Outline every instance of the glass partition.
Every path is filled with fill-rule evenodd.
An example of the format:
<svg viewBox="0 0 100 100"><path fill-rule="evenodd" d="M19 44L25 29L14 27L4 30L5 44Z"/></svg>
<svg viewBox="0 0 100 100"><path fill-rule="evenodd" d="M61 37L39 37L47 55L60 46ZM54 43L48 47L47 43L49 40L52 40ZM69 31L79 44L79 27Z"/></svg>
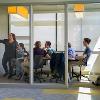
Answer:
<svg viewBox="0 0 100 100"><path fill-rule="evenodd" d="M64 35L65 34L64 31L64 12L60 13L57 13L57 51L64 51L65 40ZM62 38L61 39L61 37L62 37Z"/></svg>
<svg viewBox="0 0 100 100"><path fill-rule="evenodd" d="M29 10L28 12L29 8L28 6L16 6L12 5L14 6L0 6L0 23L1 27L0 32L0 65L0 83L29 83L29 50Z"/></svg>
<svg viewBox="0 0 100 100"><path fill-rule="evenodd" d="M34 42L38 41L38 40L42 42L42 49L45 45L46 40L47 41L51 41L51 43L52 45L50 46L56 50L56 45L55 47L56 43L56 39L55 41L56 37L55 28L56 30L55 26L56 28L55 23L55 13L40 13L38 14L33 14L34 20Z"/></svg>
<svg viewBox="0 0 100 100"><path fill-rule="evenodd" d="M0 68L1 74L1 78L4 74L4 76L1 80L2 83L29 83L30 77L31 75L31 83L32 81L32 72L29 67L33 68L34 78L33 78L35 83L41 83L39 82L46 83L63 83L64 85L65 78L64 80L65 74L65 67L63 58L64 58L64 31L64 6L62 5L41 5L37 6L33 6L33 9L30 9L33 13L33 27L30 26L32 20L29 16L29 8L28 6L0 6L0 10L1 16L0 14L0 19L4 19L0 21L1 25L0 36L0 48L2 48L0 51L1 52L0 63L2 67ZM37 57L35 59L35 53L43 53L42 54L42 59L39 59L41 58L41 54L39 54L40 58ZM4 56L3 54L6 50L7 48L7 55L8 55L4 60ZM43 59L43 63L38 66L35 65L35 61L38 63L42 61ZM36 52L35 52L34 48L36 47L36 51L37 49L38 47L40 51ZM32 27L33 29L33 35L31 34L30 36L31 29ZM59 56L63 57L61 61L59 57ZM7 39L6 41L2 42L3 39ZM32 62L30 59L30 58L34 58ZM54 63L54 66L53 63L54 60L58 60ZM54 56L54 59L52 54L53 54L58 56ZM61 62L63 59L63 63L62 65ZM2 43L6 44L8 45L3 45ZM39 67L40 68L35 68L35 67ZM29 21L30 19L30 23L29 25Z"/></svg>
<svg viewBox="0 0 100 100"><path fill-rule="evenodd" d="M64 84L65 78L64 80L65 70L64 59L62 65L60 65L62 60L60 60L64 58L64 6L60 5L42 5L38 6L33 6L33 21L34 41L33 49L34 59L34 82L37 83L59 83ZM61 54L63 58L59 59L59 58ZM38 66L38 65L40 61L40 66ZM37 61L38 58L38 63ZM58 62L60 63L57 63Z"/></svg>
<svg viewBox="0 0 100 100"><path fill-rule="evenodd" d="M99 68L98 70L99 63L97 63L99 58L99 48L100 50L99 46L100 36L99 30L100 30L99 28L100 12L99 13L100 8L100 4L96 4L96 3L94 4L72 4L68 5L68 39L71 44L72 48L71 46L72 49L73 47L76 52L77 56L80 56L84 58L82 59L85 59L83 55L84 55L84 53L87 55L86 51L88 47L90 51L91 50L89 57L88 57L86 62L87 62L85 70L88 70L88 74L84 74L83 76L86 76L89 77L90 73L94 74L95 76L98 71L99 70L100 73L100 69ZM90 40L87 44L84 44L84 38L88 38L88 41L90 38L91 42ZM87 81L87 78L85 77L86 78L82 77L82 76L80 77L84 80L83 81L86 79ZM93 77L95 77L94 75Z"/></svg>

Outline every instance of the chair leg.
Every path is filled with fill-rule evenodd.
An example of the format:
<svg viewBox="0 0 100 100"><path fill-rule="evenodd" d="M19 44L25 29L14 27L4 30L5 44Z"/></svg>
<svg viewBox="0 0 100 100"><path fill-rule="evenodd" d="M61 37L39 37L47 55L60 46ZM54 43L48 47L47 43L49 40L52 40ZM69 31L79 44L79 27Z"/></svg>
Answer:
<svg viewBox="0 0 100 100"><path fill-rule="evenodd" d="M80 67L80 81L81 79L82 74L81 69L81 65Z"/></svg>
<svg viewBox="0 0 100 100"><path fill-rule="evenodd" d="M74 75L74 70L72 65L72 78Z"/></svg>

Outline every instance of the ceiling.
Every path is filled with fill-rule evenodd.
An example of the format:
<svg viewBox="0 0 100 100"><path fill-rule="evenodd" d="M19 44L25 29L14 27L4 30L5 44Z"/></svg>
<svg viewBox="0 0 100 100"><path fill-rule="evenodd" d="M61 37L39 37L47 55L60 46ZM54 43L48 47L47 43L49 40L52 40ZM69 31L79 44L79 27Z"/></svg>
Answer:
<svg viewBox="0 0 100 100"><path fill-rule="evenodd" d="M88 12L93 12L100 11L100 3L93 3L89 4L84 4L85 8L84 6L85 10L83 11ZM69 4L68 7L68 11L75 11L73 10L74 8L74 4Z"/></svg>
<svg viewBox="0 0 100 100"><path fill-rule="evenodd" d="M83 3L81 2L88 3L95 3L100 2L100 0L0 0L0 4L21 4L19 3L24 4L26 4L39 3L37 4L42 3L66 3L64 2L69 3Z"/></svg>
<svg viewBox="0 0 100 100"><path fill-rule="evenodd" d="M49 13L53 12L51 13L56 12L64 12L64 5L40 5L36 6L33 6L33 12L36 13L45 13L46 12L48 13L51 12ZM100 11L100 3L94 3L92 4L84 4L85 8L85 10L83 11L88 12L93 12ZM74 12L74 4L69 4L68 7L68 12ZM66 9L67 9L67 8L66 7Z"/></svg>
<svg viewBox="0 0 100 100"><path fill-rule="evenodd" d="M33 6L33 13L60 13L64 12L64 6L62 5L39 5L37 6ZM83 11L88 12L98 12L96 11L100 12L100 4L94 3L96 4L85 4L84 7L85 5L85 10ZM28 21L23 22L25 21L20 21L16 22L17 20L16 21L12 21L11 25L12 24L16 26L24 26L22 25L27 26L28 25ZM51 26L55 24L55 22L47 22L43 21L45 22L36 22L34 23L36 26L47 25ZM74 4L70 4L69 6L68 4L68 12L74 12ZM60 25L64 23L60 22ZM15 19L14 17L13 19Z"/></svg>
<svg viewBox="0 0 100 100"><path fill-rule="evenodd" d="M41 5L43 6L40 5L38 6L33 6L33 13L54 13L52 12L56 13L60 12L64 12L64 6L62 5Z"/></svg>

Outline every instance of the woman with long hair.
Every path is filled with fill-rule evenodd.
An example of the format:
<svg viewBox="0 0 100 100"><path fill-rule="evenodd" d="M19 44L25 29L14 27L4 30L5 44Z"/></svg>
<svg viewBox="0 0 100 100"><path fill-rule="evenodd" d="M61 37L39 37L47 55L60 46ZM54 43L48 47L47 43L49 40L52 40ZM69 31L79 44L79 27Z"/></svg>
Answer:
<svg viewBox="0 0 100 100"><path fill-rule="evenodd" d="M3 76L6 77L4 76L8 76L8 78L11 78L13 75L13 66L11 64L12 59L15 59L16 57L16 49L18 45L17 40L16 42L16 37L14 33L9 33L8 35L8 39L0 40L0 43L3 43L5 45L5 49L4 54L2 59L2 63L5 73ZM7 62L8 64L10 66L7 66ZM8 69L8 67L9 67L9 68Z"/></svg>

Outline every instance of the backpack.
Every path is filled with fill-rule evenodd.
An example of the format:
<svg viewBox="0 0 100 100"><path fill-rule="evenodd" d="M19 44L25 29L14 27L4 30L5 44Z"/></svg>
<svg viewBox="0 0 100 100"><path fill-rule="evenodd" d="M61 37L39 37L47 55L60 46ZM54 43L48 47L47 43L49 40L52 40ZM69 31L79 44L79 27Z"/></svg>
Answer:
<svg viewBox="0 0 100 100"><path fill-rule="evenodd" d="M97 86L100 86L100 76L98 76L96 80L93 84Z"/></svg>

